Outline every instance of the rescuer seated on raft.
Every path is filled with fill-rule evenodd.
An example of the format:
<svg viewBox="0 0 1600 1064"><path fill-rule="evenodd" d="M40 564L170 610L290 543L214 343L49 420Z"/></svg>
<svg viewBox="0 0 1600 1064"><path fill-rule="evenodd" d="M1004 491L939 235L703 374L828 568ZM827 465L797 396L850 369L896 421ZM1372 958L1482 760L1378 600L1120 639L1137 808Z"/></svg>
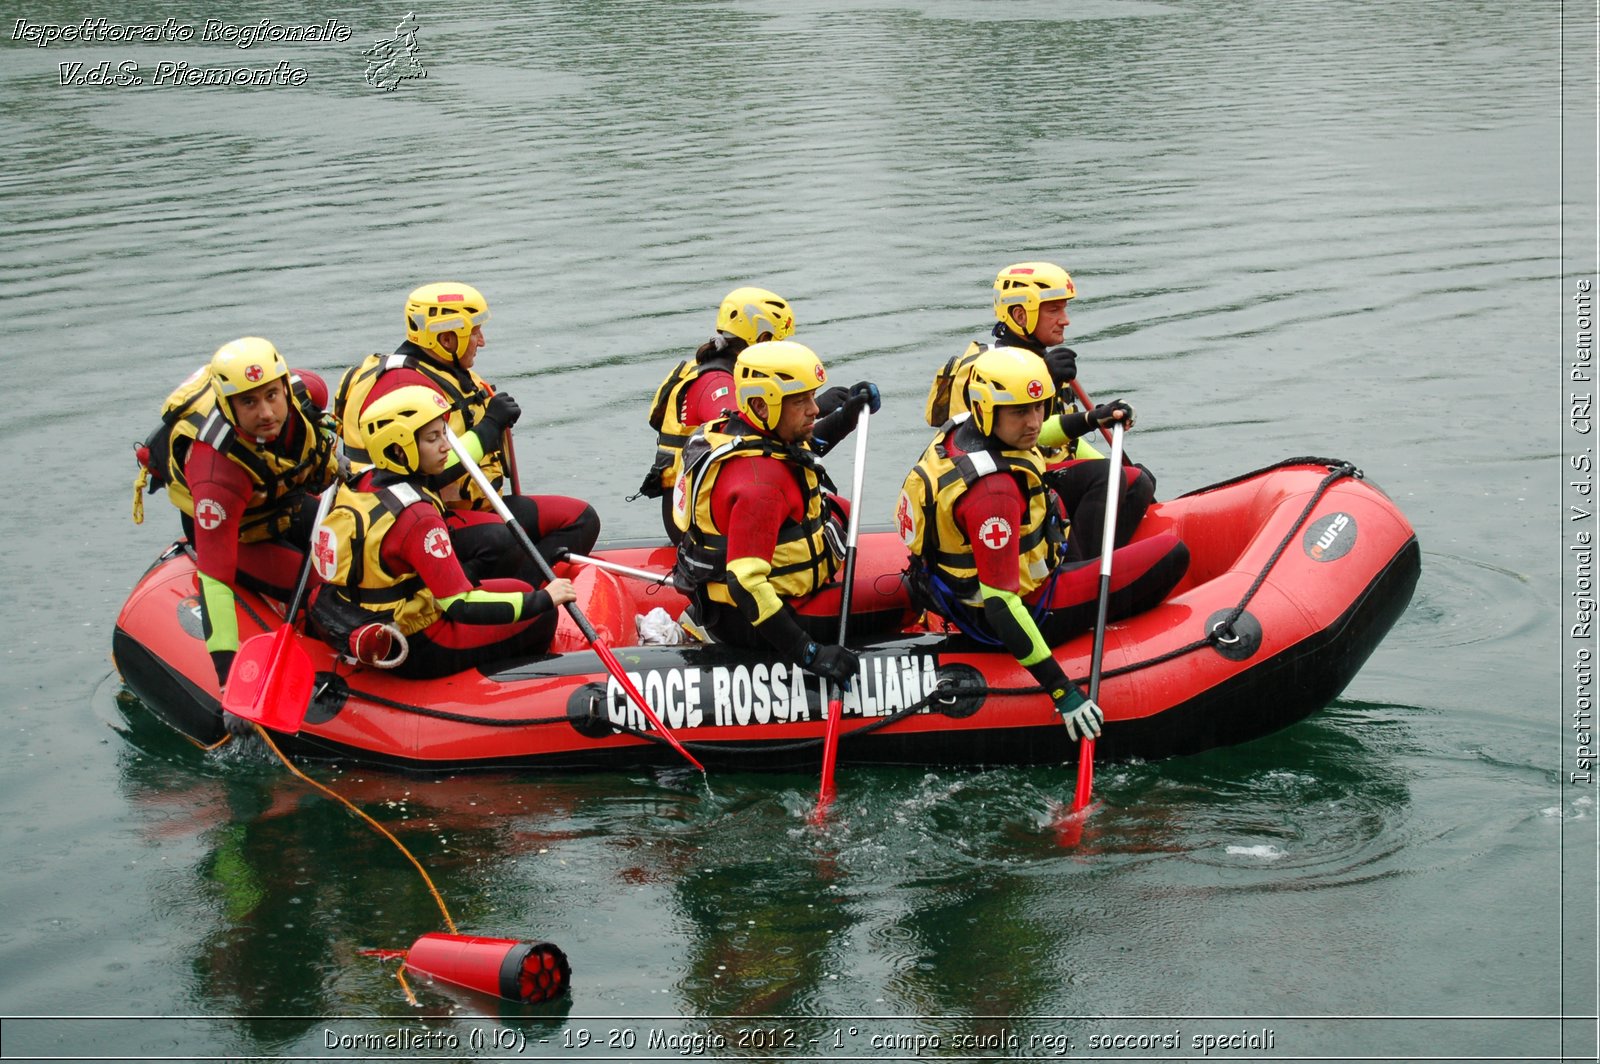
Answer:
<svg viewBox="0 0 1600 1064"><path fill-rule="evenodd" d="M962 355L951 358L935 376L926 411L927 424L936 429L965 410L965 382L972 363L982 352L996 347L1022 348L1041 356L1055 385L1046 417L1079 411L1068 385L1076 378L1078 354L1062 344L1069 321L1066 305L1077 296L1074 281L1064 268L1049 262L1023 262L1001 269L993 283L995 324L989 341L972 341ZM1101 550L1109 471L1105 457L1085 439L1070 434L1064 441L1039 444L1046 463L1045 480L1057 494L1070 527L1066 548L1067 556L1075 560L1098 557ZM1119 500L1115 547L1129 543L1155 494L1155 478L1143 465L1127 464L1123 468L1123 492ZM1125 429L1133 426L1132 408L1119 400L1117 404L1102 404L1093 410L1090 431L1118 404L1125 410Z"/></svg>
<svg viewBox="0 0 1600 1064"><path fill-rule="evenodd" d="M857 655L827 640L838 631L839 585L829 583L842 562L844 504L832 495L833 486L811 446L814 433L836 443L852 429L863 408L877 409L877 389L866 381L855 385L835 412L818 421L817 391L826 381L826 372L813 350L794 341L775 341L753 344L738 355L733 370L737 414L700 426L683 448L674 493L674 517L684 533L673 582L692 599L686 627L698 625L719 641L775 651L814 673L841 683L856 673ZM864 603L882 610L862 617L869 635L874 616L898 627L906 602Z"/></svg>
<svg viewBox="0 0 1600 1064"><path fill-rule="evenodd" d="M1045 479L1046 462L1039 445L1054 446L1093 427L1084 413L1045 415L1055 388L1043 359L1019 348L996 348L983 352L971 365L966 414L946 424L907 476L897 505L896 524L913 556L907 574L914 600L982 643L1004 646L1056 702L1073 738L1098 735L1103 714L1069 680L1050 651L1095 624L1098 598L1098 562L1066 559L1058 505ZM1186 546L1170 533L1162 533L1114 550L1108 619L1122 619L1157 605L1183 577L1190 559ZM1107 419L1124 420L1127 412L1114 403Z"/></svg>
<svg viewBox="0 0 1600 1064"><path fill-rule="evenodd" d="M676 481L680 452L696 426L726 416L734 410L732 369L736 356L750 344L787 339L796 329L791 305L776 293L757 287L739 287L728 294L719 305L714 334L694 352L692 360L680 361L659 385L652 402L648 421L657 432L656 453L651 467L640 486L638 495L662 500L662 520L669 539L676 546L683 534L672 517L672 489Z"/></svg>
<svg viewBox="0 0 1600 1064"><path fill-rule="evenodd" d="M166 398L161 424L138 449L141 470L135 482L134 518L142 523L141 487L166 488L169 500L181 511L182 532L194 549L204 636L221 687L225 687L240 644L234 593L235 584L287 602L303 566L319 493L334 481L337 472L333 429L322 413L328 387L317 375L301 370L291 372L273 344L261 337L246 337L227 343Z"/></svg>
<svg viewBox="0 0 1600 1064"><path fill-rule="evenodd" d="M416 384L390 392L366 404L360 429L375 467L340 487L328 514L313 536L313 560L324 583L318 590L309 613L315 632L337 650L362 662L392 668L400 675L422 678L442 676L504 658L542 653L548 647L557 624L557 606L574 600L573 584L567 579L554 579L541 589L514 578L492 578L474 586L457 559L445 521L446 505L428 485L458 461L446 434L447 401L433 388Z"/></svg>
<svg viewBox="0 0 1600 1064"><path fill-rule="evenodd" d="M430 386L448 400L451 428L476 455L490 483L498 487L509 468L518 492L506 434L521 416L520 407L507 393L495 391L474 369L480 351L487 343L482 328L491 316L487 300L478 289L456 281L424 285L409 293L404 306L405 339L391 355L372 354L342 376L335 402L345 439L346 454L358 470L372 462L360 428L364 409L378 398L401 387ZM494 577L512 577L537 586L543 581L542 570L527 556L460 465L455 463L429 485L447 505L446 520L460 564L474 581ZM503 501L544 557L554 557L564 550L588 554L598 539L601 523L593 507L580 499L559 495L510 494Z"/></svg>

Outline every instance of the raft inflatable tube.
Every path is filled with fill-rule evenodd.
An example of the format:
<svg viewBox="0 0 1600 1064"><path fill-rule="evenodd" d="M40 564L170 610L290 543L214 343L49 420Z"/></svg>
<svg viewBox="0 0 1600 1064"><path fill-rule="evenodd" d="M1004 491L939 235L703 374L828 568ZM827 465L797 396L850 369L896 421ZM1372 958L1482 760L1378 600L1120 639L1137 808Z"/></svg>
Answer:
<svg viewBox="0 0 1600 1064"><path fill-rule="evenodd" d="M1173 531L1188 545L1192 560L1186 578L1160 606L1107 628L1101 700L1107 718L1095 751L1100 759L1159 758L1245 742L1297 722L1335 699L1406 608L1420 573L1420 551L1413 529L1391 500L1347 462L1298 458L1151 506L1138 537ZM683 762L649 726L564 614L551 653L431 680L410 680L340 660L318 639L301 637L317 673L316 691L298 735L280 737L283 749L305 756L431 772L508 768L607 769ZM843 763L968 766L1071 763L1078 755L1049 699L1009 654L909 614L901 631L859 645L861 670L844 699L838 756ZM687 603L675 590L590 566L557 566L578 584L579 604L660 718L704 764L727 769L815 769L826 725L818 680L793 664L759 652L715 644L638 645L635 619L659 607L677 618ZM223 735L219 689L202 637L195 565L181 542L166 551L136 585L118 617L112 654L126 684L151 711L180 732L207 744ZM862 533L853 594L857 611L897 600L907 550L894 532ZM675 560L670 545L633 543L596 550L595 557L637 569L665 572ZM238 597L241 639L281 626L282 605L246 592ZM1086 685L1093 634L1085 633L1054 652L1067 673Z"/></svg>

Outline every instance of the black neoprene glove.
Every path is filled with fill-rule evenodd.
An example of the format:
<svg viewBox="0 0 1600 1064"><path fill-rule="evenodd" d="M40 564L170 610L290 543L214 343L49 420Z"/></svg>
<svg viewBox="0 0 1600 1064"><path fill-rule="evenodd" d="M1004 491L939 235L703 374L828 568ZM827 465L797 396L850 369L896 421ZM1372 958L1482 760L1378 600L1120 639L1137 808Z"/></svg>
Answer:
<svg viewBox="0 0 1600 1064"><path fill-rule="evenodd" d="M473 432L478 435L480 443L485 453L497 450L504 432L520 418L521 411L515 400L505 393L500 392L491 397L481 421L473 428Z"/></svg>
<svg viewBox="0 0 1600 1064"><path fill-rule="evenodd" d="M1132 429L1134 422L1134 411L1132 406L1121 399L1098 405L1087 415L1094 426L1108 428L1112 427L1115 413L1121 411L1123 415L1121 421L1125 429Z"/></svg>
<svg viewBox="0 0 1600 1064"><path fill-rule="evenodd" d="M827 454L829 450L855 429L863 409L869 408L875 414L881 406L881 396L876 386L869 382L860 382L847 390L843 388L831 389L818 398L819 411L824 397L839 403L825 416L819 416L813 427L811 449L820 456Z"/></svg>
<svg viewBox="0 0 1600 1064"><path fill-rule="evenodd" d="M1059 385L1066 385L1075 379L1077 371L1076 360L1076 351L1063 345L1046 350L1042 356L1053 380Z"/></svg>
<svg viewBox="0 0 1600 1064"><path fill-rule="evenodd" d="M815 399L819 409L818 415L819 419L827 416L842 407L849 398L850 390L842 386L834 386L818 393Z"/></svg>
<svg viewBox="0 0 1600 1064"><path fill-rule="evenodd" d="M863 381L852 386L849 390L848 402L855 412L852 427L862 408L869 406L871 413L878 413L881 408L881 394L877 386L873 382Z"/></svg>
<svg viewBox="0 0 1600 1064"><path fill-rule="evenodd" d="M500 425L502 429L514 426L521 415L520 407L513 398L504 392L498 392L489 399L485 415L485 421L493 420Z"/></svg>
<svg viewBox="0 0 1600 1064"><path fill-rule="evenodd" d="M846 683L855 676L859 668L859 656L847 648L840 645L820 644L813 642L808 644L799 663L808 671L841 685Z"/></svg>

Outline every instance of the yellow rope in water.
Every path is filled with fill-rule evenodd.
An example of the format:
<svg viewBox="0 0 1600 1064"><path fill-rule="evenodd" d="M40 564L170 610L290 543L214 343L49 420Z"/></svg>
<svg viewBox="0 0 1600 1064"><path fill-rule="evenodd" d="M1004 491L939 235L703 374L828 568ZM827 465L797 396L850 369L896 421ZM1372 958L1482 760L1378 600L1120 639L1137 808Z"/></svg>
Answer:
<svg viewBox="0 0 1600 1064"><path fill-rule="evenodd" d="M419 1002L409 985L404 975L404 966L396 970L396 977L402 988L410 1004L414 1006L418 1006Z"/></svg>
<svg viewBox="0 0 1600 1064"><path fill-rule="evenodd" d="M257 723L254 730L291 773L343 805L391 841L413 865L421 876L441 911L446 927L451 934L459 934L443 899L423 866L395 836L369 815L333 790L303 773L284 755L261 726Z"/></svg>

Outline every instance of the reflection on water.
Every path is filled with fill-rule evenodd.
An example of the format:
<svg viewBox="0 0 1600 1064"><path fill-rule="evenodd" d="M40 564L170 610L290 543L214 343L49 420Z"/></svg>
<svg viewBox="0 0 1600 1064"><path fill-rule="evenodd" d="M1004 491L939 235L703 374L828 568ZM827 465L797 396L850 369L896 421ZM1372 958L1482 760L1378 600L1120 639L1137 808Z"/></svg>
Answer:
<svg viewBox="0 0 1600 1064"><path fill-rule="evenodd" d="M490 774L426 781L364 772L312 771L394 833L428 868L464 933L549 938L573 955L576 1009L625 996L627 988L597 985L591 955L626 917L667 982L657 987L699 1016L823 1013L836 1006L919 1015L1037 1015L1061 1010L1060 990L1087 974L1082 936L1122 894L1160 888L1164 909L1196 919L1191 901L1224 890L1296 892L1415 872L1409 792L1383 742L1356 741L1338 728L1308 723L1230 754L1111 768L1096 783L1101 802L1079 848L1064 851L1049 823L1073 784L1065 773L1032 768L960 773L883 769L846 771L833 821L821 830L807 823L814 782L790 776L736 775L680 790L612 774L555 779ZM158 903L208 914L193 956L195 1007L221 1013L405 1012L400 990L362 948L400 948L441 922L422 881L391 845L336 805L263 761L183 749L128 699L130 752L123 758L122 785L149 843L193 842L200 856ZM423 988L424 1008L453 1009L449 995ZM290 1037L277 1020L262 1032Z"/></svg>

